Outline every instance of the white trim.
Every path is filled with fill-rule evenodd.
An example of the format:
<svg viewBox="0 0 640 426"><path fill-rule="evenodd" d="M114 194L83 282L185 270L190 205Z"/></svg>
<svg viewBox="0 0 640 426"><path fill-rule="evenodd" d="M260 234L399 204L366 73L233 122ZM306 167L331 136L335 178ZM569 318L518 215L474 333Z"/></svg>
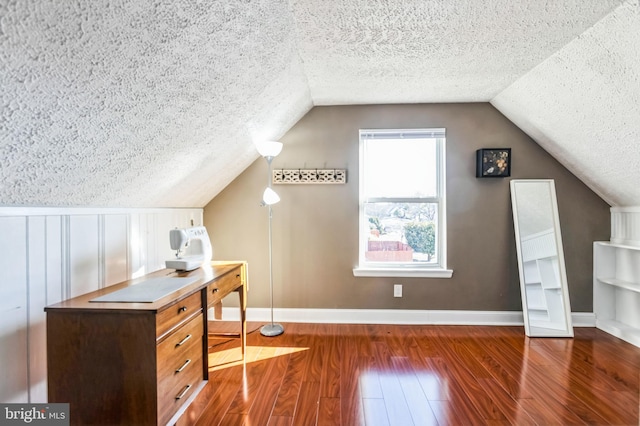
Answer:
<svg viewBox="0 0 640 426"><path fill-rule="evenodd" d="M428 278L451 278L454 271L450 269L434 268L362 268L358 267L353 269L353 275L356 277L405 277L409 278L413 277Z"/></svg>
<svg viewBox="0 0 640 426"><path fill-rule="evenodd" d="M430 128L426 129L359 129L359 186L358 265L353 271L354 276L383 277L415 277L450 278L453 272L447 269L447 242L446 177L446 128ZM391 267L383 271L376 268L375 262L366 262L365 253L368 242L367 237L369 233L369 222L365 219L364 204L377 202L399 202L432 203L437 204L436 249L439 272L424 272L420 268L408 269L412 266L407 262L402 270ZM365 142L380 139L403 139L436 139L436 147L437 193L435 197L413 198L390 198L368 197L365 193L365 178L367 165L365 163Z"/></svg>
<svg viewBox="0 0 640 426"><path fill-rule="evenodd" d="M596 318L595 313L592 312L588 313L571 313L573 327L596 327Z"/></svg>
<svg viewBox="0 0 640 426"><path fill-rule="evenodd" d="M425 138L445 138L446 132L446 128L427 128L423 129L360 129L360 135L366 139L399 139L408 138L412 139Z"/></svg>
<svg viewBox="0 0 640 426"><path fill-rule="evenodd" d="M625 207L611 207L610 210L611 212L636 213L640 213L640 206L627 206Z"/></svg>
<svg viewBox="0 0 640 426"><path fill-rule="evenodd" d="M105 286L106 268L106 263L108 260L105 255L106 250L105 219L105 215L101 214L97 215L98 222L97 231L98 253L98 288L102 290Z"/></svg>
<svg viewBox="0 0 640 426"><path fill-rule="evenodd" d="M627 250L640 250L640 246L624 244L620 243L614 243L607 241L595 241L594 243L602 246L616 248L621 248Z"/></svg>
<svg viewBox="0 0 640 426"><path fill-rule="evenodd" d="M611 225L611 235L610 239L612 243L625 244L635 246L640 246L640 206L631 206L627 207L610 207Z"/></svg>
<svg viewBox="0 0 640 426"><path fill-rule="evenodd" d="M508 326L524 326L523 315L521 311L468 311L446 310L405 310L383 309L297 309L291 308L281 309L275 308L274 313L274 322L316 323L371 324L441 325L485 325ZM266 322L270 321L271 310L267 308L247 308L247 321ZM591 313L572 313L573 327L595 327L595 315ZM223 320L239 321L238 307L223 307Z"/></svg>

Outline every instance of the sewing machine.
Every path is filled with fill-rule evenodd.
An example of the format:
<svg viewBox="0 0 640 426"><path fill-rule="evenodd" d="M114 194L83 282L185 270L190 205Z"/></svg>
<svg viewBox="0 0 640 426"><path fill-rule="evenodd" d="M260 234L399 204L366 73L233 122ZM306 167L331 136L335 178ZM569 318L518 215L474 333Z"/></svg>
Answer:
<svg viewBox="0 0 640 426"><path fill-rule="evenodd" d="M204 226L193 227L180 229L177 228L170 231L170 243L171 249L176 250L176 258L165 261L166 267L170 269L174 269L184 271L190 271L196 269L206 262L210 262L213 254L210 240L207 232Z"/></svg>

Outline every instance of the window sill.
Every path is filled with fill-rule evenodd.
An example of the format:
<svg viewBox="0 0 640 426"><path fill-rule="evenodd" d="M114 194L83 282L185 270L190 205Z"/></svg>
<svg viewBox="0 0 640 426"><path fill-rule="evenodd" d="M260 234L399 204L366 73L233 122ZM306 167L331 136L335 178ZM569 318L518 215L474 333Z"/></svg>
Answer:
<svg viewBox="0 0 640 426"><path fill-rule="evenodd" d="M353 268L353 275L356 277L408 277L431 278L451 278L454 271L450 269L432 268L434 269L418 268Z"/></svg>

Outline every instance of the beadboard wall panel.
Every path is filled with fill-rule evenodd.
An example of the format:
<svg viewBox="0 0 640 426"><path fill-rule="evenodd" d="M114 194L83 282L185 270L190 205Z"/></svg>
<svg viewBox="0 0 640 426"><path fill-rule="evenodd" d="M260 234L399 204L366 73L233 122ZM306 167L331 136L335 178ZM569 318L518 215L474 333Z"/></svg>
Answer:
<svg viewBox="0 0 640 426"><path fill-rule="evenodd" d="M69 281L69 296L74 297L99 289L101 280L100 270L99 235L100 215L79 215L69 217L69 234L68 238L69 242L69 252L68 261L70 274Z"/></svg>
<svg viewBox="0 0 640 426"><path fill-rule="evenodd" d="M169 245L168 231L176 227L202 225L202 209L96 209L10 208L0 207L0 268L3 272L0 282L0 316L4 319L0 323L0 361L6 367L0 370L0 402L33 403L47 402L46 361L46 321L45 306L163 268L165 260L175 256Z"/></svg>
<svg viewBox="0 0 640 426"><path fill-rule="evenodd" d="M149 244L149 239L147 231L147 227L148 215L140 214L132 214L129 221L130 231L130 249L129 253L130 271L132 278L136 278L142 276L148 272L152 269L149 259L153 257L149 255L154 244Z"/></svg>
<svg viewBox="0 0 640 426"><path fill-rule="evenodd" d="M50 215L52 216L45 216L45 257L43 265L45 269L46 304L50 304L57 303L65 299L66 287L62 285L65 279L65 275L66 269L62 267L65 265L66 254L62 251L66 243L63 237L63 226L66 222L66 216Z"/></svg>
<svg viewBox="0 0 640 426"><path fill-rule="evenodd" d="M27 276L28 280L28 308L27 330L28 342L27 346L28 354L27 366L31 366L28 370L28 392L30 400L45 401L47 397L46 374L46 314L40 307L47 305L47 271L45 267L47 255L46 232L46 217L36 216L27 218L27 230L28 250L27 254L28 270Z"/></svg>
<svg viewBox="0 0 640 426"><path fill-rule="evenodd" d="M129 249L132 242L130 241L128 227L128 216L123 214L117 215L109 215L104 217L104 251L103 255L104 259L104 275L103 286L108 286L126 280L130 276L129 265ZM122 244L121 241L129 241L129 244Z"/></svg>
<svg viewBox="0 0 640 426"><path fill-rule="evenodd" d="M14 217L0 220L0 270L4 271L0 287L0 335L0 357L3 367L0 371L0 401L9 403L25 401L28 397L27 390L28 377L27 366L27 264L27 221L25 217Z"/></svg>

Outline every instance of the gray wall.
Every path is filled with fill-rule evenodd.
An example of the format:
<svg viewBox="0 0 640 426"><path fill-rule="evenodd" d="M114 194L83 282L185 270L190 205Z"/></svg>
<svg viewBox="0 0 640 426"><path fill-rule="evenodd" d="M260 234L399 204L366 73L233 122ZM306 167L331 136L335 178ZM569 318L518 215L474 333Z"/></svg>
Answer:
<svg viewBox="0 0 640 426"><path fill-rule="evenodd" d="M556 183L572 310L578 312L592 312L592 241L610 239L609 206L487 102L473 104L384 105L315 107L282 138L283 151L273 162L274 168L348 168L348 183L344 185L273 185L283 201L273 206L274 304L276 308L341 308L512 311L521 309L521 304L508 178L476 179L475 174L475 151L480 148L512 147L512 178L553 178ZM447 179L448 267L454 270L452 279L402 278L355 278L351 272L358 260L358 130L362 128L423 128L444 127L447 132ZM249 262L250 289L248 307L268 307L268 210L258 204L268 179L266 161L258 159L204 208L204 221L212 239L215 259L243 259ZM404 284L404 298L393 298L393 287L395 283Z"/></svg>

